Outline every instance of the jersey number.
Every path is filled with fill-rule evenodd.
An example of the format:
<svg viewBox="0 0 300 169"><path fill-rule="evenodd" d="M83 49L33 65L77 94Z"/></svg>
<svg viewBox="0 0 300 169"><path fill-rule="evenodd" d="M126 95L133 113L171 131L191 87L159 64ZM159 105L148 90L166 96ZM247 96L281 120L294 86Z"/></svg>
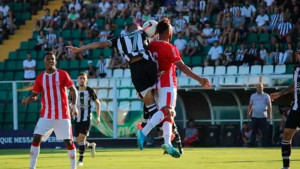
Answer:
<svg viewBox="0 0 300 169"><path fill-rule="evenodd" d="M137 33L132 33L134 34L129 34L128 37L128 39L129 37L132 43L132 51L135 51L137 47L138 35Z"/></svg>

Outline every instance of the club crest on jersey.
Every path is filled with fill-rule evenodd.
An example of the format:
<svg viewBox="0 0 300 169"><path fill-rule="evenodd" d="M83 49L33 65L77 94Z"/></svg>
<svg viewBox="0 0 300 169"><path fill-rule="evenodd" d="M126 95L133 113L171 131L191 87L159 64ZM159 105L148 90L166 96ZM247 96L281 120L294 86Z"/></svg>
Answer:
<svg viewBox="0 0 300 169"><path fill-rule="evenodd" d="M57 81L54 83L58 86L61 84L59 83L61 82Z"/></svg>

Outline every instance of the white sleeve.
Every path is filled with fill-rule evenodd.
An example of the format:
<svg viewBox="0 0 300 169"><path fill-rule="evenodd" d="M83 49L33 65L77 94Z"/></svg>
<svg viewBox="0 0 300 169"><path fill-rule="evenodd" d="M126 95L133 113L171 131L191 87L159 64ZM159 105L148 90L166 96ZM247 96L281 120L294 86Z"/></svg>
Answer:
<svg viewBox="0 0 300 169"><path fill-rule="evenodd" d="M36 62L37 61L33 60L33 64L32 67L36 67Z"/></svg>
<svg viewBox="0 0 300 169"><path fill-rule="evenodd" d="M212 47L211 47L208 53L208 55L212 55Z"/></svg>

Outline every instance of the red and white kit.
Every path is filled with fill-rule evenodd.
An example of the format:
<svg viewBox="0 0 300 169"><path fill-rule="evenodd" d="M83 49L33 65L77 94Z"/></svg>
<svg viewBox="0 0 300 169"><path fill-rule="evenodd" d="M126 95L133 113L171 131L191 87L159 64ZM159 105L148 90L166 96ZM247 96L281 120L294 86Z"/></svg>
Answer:
<svg viewBox="0 0 300 169"><path fill-rule="evenodd" d="M177 48L168 42L162 41L157 40L150 43L149 48L155 58L157 59L158 63L158 67L160 72L163 72L161 76L159 77L157 85L158 101L157 101L159 109L160 109L165 106L171 107L171 108L175 109L177 96L177 81L175 69L176 67L174 63L181 60L180 54Z"/></svg>
<svg viewBox="0 0 300 169"><path fill-rule="evenodd" d="M67 72L59 69L57 69L54 73L50 74L44 72L37 76L34 84L33 91L34 92L42 94L41 98L42 108L40 112L41 114L40 118L35 128L34 134L46 135L50 130L54 130L56 135L57 139L72 139L72 131L70 119L70 114L67 95L66 89L74 85L73 82Z"/></svg>

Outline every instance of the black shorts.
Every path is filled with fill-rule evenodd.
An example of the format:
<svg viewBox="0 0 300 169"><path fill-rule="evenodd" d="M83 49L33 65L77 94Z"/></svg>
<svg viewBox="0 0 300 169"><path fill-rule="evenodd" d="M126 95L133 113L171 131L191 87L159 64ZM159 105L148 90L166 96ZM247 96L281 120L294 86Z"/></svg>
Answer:
<svg viewBox="0 0 300 169"><path fill-rule="evenodd" d="M300 127L300 109L298 110L291 110L287 117L286 124L285 123L285 128L293 129L297 129L295 128Z"/></svg>
<svg viewBox="0 0 300 169"><path fill-rule="evenodd" d="M130 67L132 82L137 92L139 93L144 91L150 87L154 86L156 84L157 80L157 73L158 75L157 65L154 61L146 60L147 59L143 59L130 64Z"/></svg>
<svg viewBox="0 0 300 169"><path fill-rule="evenodd" d="M88 136L89 131L91 126L90 121L85 121L83 122L75 122L74 124L74 128L75 132L74 136L77 137L80 135L78 134L83 134L87 136Z"/></svg>

